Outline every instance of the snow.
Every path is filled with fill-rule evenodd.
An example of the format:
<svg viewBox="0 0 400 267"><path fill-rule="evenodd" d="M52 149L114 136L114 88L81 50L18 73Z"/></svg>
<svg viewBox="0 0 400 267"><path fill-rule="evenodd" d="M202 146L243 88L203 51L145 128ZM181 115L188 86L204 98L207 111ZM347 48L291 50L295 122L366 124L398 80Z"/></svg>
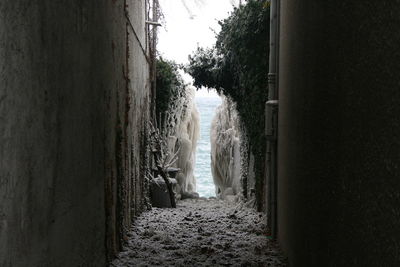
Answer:
<svg viewBox="0 0 400 267"><path fill-rule="evenodd" d="M241 194L240 173L241 162L240 147L240 141L239 118L234 103L226 97L223 97L223 102L217 109L216 114L213 120L211 128L211 167L214 183L216 186L216 195L223 199L231 195Z"/></svg>
<svg viewBox="0 0 400 267"><path fill-rule="evenodd" d="M286 266L285 261L276 243L266 236L266 220L263 213L259 213L243 204L215 199L188 199L178 202L176 209L162 209L154 208L138 217L129 233L129 239L121 252L111 265L116 267L129 266Z"/></svg>

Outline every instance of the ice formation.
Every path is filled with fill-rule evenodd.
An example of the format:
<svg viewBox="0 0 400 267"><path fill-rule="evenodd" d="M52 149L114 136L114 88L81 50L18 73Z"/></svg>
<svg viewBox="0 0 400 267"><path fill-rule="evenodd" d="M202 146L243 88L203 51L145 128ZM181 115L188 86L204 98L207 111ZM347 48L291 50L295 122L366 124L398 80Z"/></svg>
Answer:
<svg viewBox="0 0 400 267"><path fill-rule="evenodd" d="M216 114L212 122L211 129L211 169L216 190L216 195L223 199L229 198L228 196L236 195L241 193L240 174L240 168L241 164L239 118L234 103L229 99L223 96L223 102L217 109Z"/></svg>
<svg viewBox="0 0 400 267"><path fill-rule="evenodd" d="M194 175L194 171L196 156L196 148L200 130L199 114L194 100L195 90L193 86L187 86L185 92L185 96L176 96L173 102L169 108L169 113L171 117L168 124L170 134L168 137L168 147L171 155L179 150L178 159L174 166L180 169L177 175L178 188L177 189L178 197L191 197L198 196L196 192L196 179Z"/></svg>

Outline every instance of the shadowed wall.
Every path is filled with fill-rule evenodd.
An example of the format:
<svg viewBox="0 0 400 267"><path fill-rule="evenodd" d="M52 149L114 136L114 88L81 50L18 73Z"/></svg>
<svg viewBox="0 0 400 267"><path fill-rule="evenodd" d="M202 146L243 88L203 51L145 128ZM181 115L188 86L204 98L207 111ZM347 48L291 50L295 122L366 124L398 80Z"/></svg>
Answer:
<svg viewBox="0 0 400 267"><path fill-rule="evenodd" d="M400 261L400 178L400 81L399 74L400 54L398 45L400 40L400 6L398 1L317 1L281 0L279 97L280 101L279 119L278 220L278 236L284 250L288 255L291 266L396 266Z"/></svg>
<svg viewBox="0 0 400 267"><path fill-rule="evenodd" d="M5 0L0 2L0 266L105 266L107 255L111 257L118 249L133 216L138 213L143 205L142 201L145 146L145 124L149 115L148 64L141 46L146 49L144 1L86 0L29 1L25 0ZM125 15L126 10L132 18L132 28ZM132 33L135 26L138 38Z"/></svg>

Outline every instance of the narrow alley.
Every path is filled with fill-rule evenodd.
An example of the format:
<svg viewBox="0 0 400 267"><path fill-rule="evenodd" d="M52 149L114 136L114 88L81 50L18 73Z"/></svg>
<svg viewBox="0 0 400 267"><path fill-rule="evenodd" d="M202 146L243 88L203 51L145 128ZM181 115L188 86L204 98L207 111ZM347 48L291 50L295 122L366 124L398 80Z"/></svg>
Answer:
<svg viewBox="0 0 400 267"><path fill-rule="evenodd" d="M400 261L400 1L270 0L0 0L0 267L55 267L196 266L399 267Z"/></svg>
<svg viewBox="0 0 400 267"><path fill-rule="evenodd" d="M135 222L128 236L130 239L124 249L112 263L111 266L119 267L126 266L286 266L285 261L276 243L267 237L264 214L257 212L243 204L239 204L215 199L199 198L201 199L189 199L178 202L176 209L164 209L154 208L150 211L143 213Z"/></svg>

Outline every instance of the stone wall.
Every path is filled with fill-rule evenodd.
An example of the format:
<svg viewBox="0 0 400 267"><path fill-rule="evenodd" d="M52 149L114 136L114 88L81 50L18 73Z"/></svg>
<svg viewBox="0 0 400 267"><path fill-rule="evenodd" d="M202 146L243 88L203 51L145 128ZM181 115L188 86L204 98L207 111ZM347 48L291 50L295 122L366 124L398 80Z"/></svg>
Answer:
<svg viewBox="0 0 400 267"><path fill-rule="evenodd" d="M400 170L399 166L400 152L400 92L399 88L400 52L398 46L400 39L399 2L357 1L282 0L281 4L279 96L280 106L279 110L278 181L278 234L280 243L289 257L290 266L396 266L400 261L400 229L398 225L400 218Z"/></svg>
<svg viewBox="0 0 400 267"><path fill-rule="evenodd" d="M145 127L149 114L149 72L145 52L146 48L144 0L106 0L63 0L51 1L5 0L0 2L0 266L104 266L108 258L118 250L133 217L141 210L143 195L143 180L145 164ZM131 18L130 24L126 17L126 12Z"/></svg>

